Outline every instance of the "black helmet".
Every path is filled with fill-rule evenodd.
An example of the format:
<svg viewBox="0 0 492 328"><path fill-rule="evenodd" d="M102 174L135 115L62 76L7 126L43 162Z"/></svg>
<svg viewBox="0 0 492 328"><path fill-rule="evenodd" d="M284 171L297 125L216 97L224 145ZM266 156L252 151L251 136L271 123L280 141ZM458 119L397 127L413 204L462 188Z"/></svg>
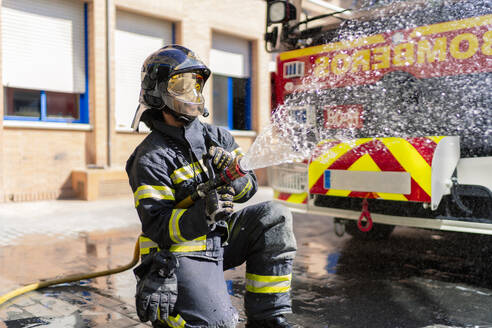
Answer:
<svg viewBox="0 0 492 328"><path fill-rule="evenodd" d="M195 118L199 115L203 115L205 110L202 89L206 81L210 75L210 71L206 65L200 60L196 56L192 51L182 46L176 45L168 45L158 50L147 57L143 64L141 74L141 90L139 100L139 105L132 123L132 128L138 131L138 126L144 112L149 109L168 110L175 116L187 120L191 120Z"/></svg>

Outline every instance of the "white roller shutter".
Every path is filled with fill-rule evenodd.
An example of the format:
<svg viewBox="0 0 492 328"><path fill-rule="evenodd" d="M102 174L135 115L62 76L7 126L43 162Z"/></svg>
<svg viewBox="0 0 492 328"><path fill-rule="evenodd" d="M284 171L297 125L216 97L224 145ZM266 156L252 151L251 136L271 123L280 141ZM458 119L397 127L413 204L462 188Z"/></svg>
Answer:
<svg viewBox="0 0 492 328"><path fill-rule="evenodd" d="M84 22L84 5L82 1L74 0L2 0L1 26L2 30L2 57L3 85L13 87L40 90L80 93L85 93L85 45Z"/></svg>
<svg viewBox="0 0 492 328"><path fill-rule="evenodd" d="M250 76L250 42L246 40L223 34L217 33L213 33L212 40L212 47L210 55L210 67L213 73L234 77L244 78Z"/></svg>
<svg viewBox="0 0 492 328"><path fill-rule="evenodd" d="M140 89L141 67L146 57L164 45L172 43L173 37L173 30L172 23L157 19L117 10L115 38L115 101L116 123L117 128L129 128L137 107Z"/></svg>

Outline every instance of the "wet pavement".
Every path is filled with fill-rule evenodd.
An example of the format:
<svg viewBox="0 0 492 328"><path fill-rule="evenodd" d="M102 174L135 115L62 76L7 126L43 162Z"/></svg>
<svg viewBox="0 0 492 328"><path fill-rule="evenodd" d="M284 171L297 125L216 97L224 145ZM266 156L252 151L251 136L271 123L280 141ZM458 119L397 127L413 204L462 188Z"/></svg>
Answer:
<svg viewBox="0 0 492 328"><path fill-rule="evenodd" d="M295 230L299 248L294 270L293 291L293 306L295 313L290 319L307 328L342 327L492 327L492 237L405 228L397 228L388 240L363 242L346 235L341 238L334 236L332 220L324 217L294 214ZM74 201L69 207L79 209L77 216L81 224L74 224L68 210L65 217L71 228L58 229L63 232L47 236L44 232L41 212L52 216L49 210L35 207L38 217L24 220L32 226L22 230L22 223L16 222L17 237L0 245L0 295L18 286L44 278L52 278L65 274L103 270L130 262L139 226L130 200L123 199L91 203ZM18 297L0 307L0 327L149 327L138 321L133 304L135 281L131 270L115 275L48 288ZM225 272L233 303L240 312L242 321L237 328L244 328L244 313L242 309L242 296L244 292L244 266ZM5 218L5 213L23 213L20 209L29 205L4 204L0 206L0 215ZM263 190L255 201L271 198L271 190ZM113 225L113 217L122 217L119 227ZM38 225L39 234L33 232Z"/></svg>
<svg viewBox="0 0 492 328"><path fill-rule="evenodd" d="M348 235L339 238L334 235L332 221L322 217L295 214L295 232L300 244L295 269L295 278L293 286L293 305L297 321L308 327L376 327L383 328L408 327L492 327L492 237L406 228L397 228L387 241L364 241L356 240Z"/></svg>

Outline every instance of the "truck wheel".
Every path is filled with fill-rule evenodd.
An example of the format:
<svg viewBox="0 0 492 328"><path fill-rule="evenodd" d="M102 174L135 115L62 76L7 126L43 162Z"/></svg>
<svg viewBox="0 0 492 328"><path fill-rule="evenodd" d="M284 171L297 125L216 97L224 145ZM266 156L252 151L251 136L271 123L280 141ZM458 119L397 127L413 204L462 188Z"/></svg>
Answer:
<svg viewBox="0 0 492 328"><path fill-rule="evenodd" d="M393 231L395 227L394 225L378 224L374 222L372 229L367 232L361 232L357 226L357 221L351 220L345 220L345 231L355 239L362 240L383 240L388 238Z"/></svg>

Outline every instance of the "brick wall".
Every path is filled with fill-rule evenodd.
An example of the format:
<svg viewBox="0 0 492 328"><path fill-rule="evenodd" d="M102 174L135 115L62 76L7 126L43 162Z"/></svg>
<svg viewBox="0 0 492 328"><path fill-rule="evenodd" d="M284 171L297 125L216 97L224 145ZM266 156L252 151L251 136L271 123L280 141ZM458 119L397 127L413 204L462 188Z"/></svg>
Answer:
<svg viewBox="0 0 492 328"><path fill-rule="evenodd" d="M3 115L0 114L0 201L1 203L4 199L4 178L5 174L3 162L4 162L4 156L3 151L4 147L3 146L4 142L3 125ZM3 93L3 88L0 88L0 104L4 104ZM1 33L1 24L0 26L0 54L2 50ZM2 74L1 55L0 58L0 76L2 76ZM1 16L2 1L3 0L0 0L0 14ZM4 111L0 111L1 114Z"/></svg>
<svg viewBox="0 0 492 328"><path fill-rule="evenodd" d="M261 0L238 1L234 0L212 0L208 1L194 0L188 0L185 5L182 1L152 0L115 0L115 4L118 9L175 22L177 42L193 50L208 65L213 31L229 34L252 41L253 55L252 125L254 130L258 131L269 122L270 108L270 83L268 71L268 63L271 56L264 51L263 42L264 25L266 9L265 1ZM118 166L123 166L132 150L146 135L133 135L123 132L112 131L112 164ZM213 117L212 94L212 84L208 82L204 89L204 94L206 98L206 106L211 110L211 115L203 120L210 123ZM255 137L237 137L238 141L243 149L247 150L253 141ZM113 16L113 27L115 17Z"/></svg>
<svg viewBox="0 0 492 328"><path fill-rule="evenodd" d="M106 63L106 0L90 0L88 4L89 82L90 131L80 131L18 127L4 127L2 114L0 117L0 201L14 201L48 199L74 196L74 192L71 188L70 177L73 170L92 166L103 167L108 164L108 131ZM239 1L235 0L189 0L185 1L167 0L112 0L110 28L114 34L116 8L173 22L175 23L177 42L194 50L204 62L208 64L213 31L225 33L252 41L253 88L252 93L252 125L254 130L259 131L269 120L269 105L270 93L268 65L271 56L264 51L263 42L266 3L262 0ZM146 135L114 131L114 108L111 108L110 125L111 169L123 169L127 159L135 147ZM210 123L213 115L211 83L208 83L204 91L207 106L211 111L211 117L204 120ZM244 150L248 149L254 139L253 137L238 137L238 142ZM111 104L114 104L114 68L112 73L113 81L111 88ZM3 104L3 95L0 87L0 104ZM114 67L114 52L110 60Z"/></svg>
<svg viewBox="0 0 492 328"><path fill-rule="evenodd" d="M86 142L90 133L79 131L70 131L42 130L14 128L4 128L3 133L3 177L4 201L40 200L44 199L69 198L74 196L71 186L71 172L74 168L86 166Z"/></svg>

